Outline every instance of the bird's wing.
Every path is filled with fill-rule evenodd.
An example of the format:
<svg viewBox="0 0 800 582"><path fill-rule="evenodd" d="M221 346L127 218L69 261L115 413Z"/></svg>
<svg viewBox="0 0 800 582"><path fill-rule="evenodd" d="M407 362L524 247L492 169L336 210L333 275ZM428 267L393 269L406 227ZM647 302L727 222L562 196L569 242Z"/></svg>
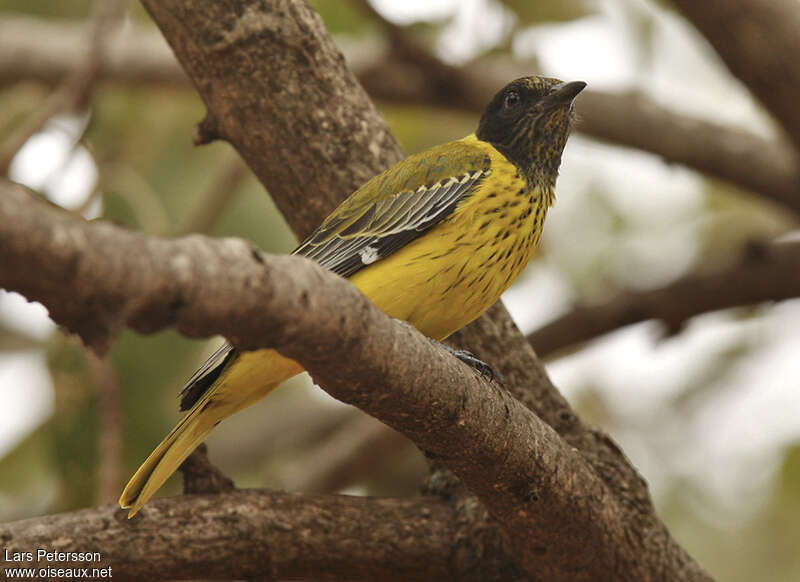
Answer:
<svg viewBox="0 0 800 582"><path fill-rule="evenodd" d="M454 211L461 200L470 195L490 172L490 160L482 151L459 142L453 142L409 158L368 182L330 215L328 219L293 252L311 258L333 272L346 277L388 255L424 234Z"/></svg>
<svg viewBox="0 0 800 582"><path fill-rule="evenodd" d="M237 352L230 342L225 341L206 361L192 376L186 383L179 393L180 401L180 410L185 411L192 407L195 403L220 375L228 361L235 357Z"/></svg>
<svg viewBox="0 0 800 582"><path fill-rule="evenodd" d="M409 157L366 183L339 206L293 253L314 259L323 266L345 277L386 256L428 231L455 210L459 202L472 193L490 172L490 158L479 148L458 141L442 145ZM182 410L188 410L218 378L227 365L235 359L239 352L227 340L194 374L180 392Z"/></svg>

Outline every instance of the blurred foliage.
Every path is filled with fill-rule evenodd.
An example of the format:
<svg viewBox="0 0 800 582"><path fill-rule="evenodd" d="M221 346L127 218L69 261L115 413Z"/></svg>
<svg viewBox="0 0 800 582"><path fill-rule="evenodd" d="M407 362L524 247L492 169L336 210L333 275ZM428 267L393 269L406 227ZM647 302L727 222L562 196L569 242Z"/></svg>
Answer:
<svg viewBox="0 0 800 582"><path fill-rule="evenodd" d="M48 364L51 370L55 391L55 413L48 424L49 454L62 486L59 490L58 506L66 508L89 506L96 502L96 491L99 462L97 446L98 438L98 413L95 382L88 368L82 348L71 338L55 335L49 349ZM82 451L73 456L72 451Z"/></svg>
<svg viewBox="0 0 800 582"><path fill-rule="evenodd" d="M25 82L20 82L0 90L0 135L9 135L18 128L31 113L38 109L39 105L47 96L49 89L37 83Z"/></svg>
<svg viewBox="0 0 800 582"><path fill-rule="evenodd" d="M0 13L22 13L49 18L63 18L84 19L89 12L92 5L92 0L65 0L51 1L9 0L0 0Z"/></svg>
<svg viewBox="0 0 800 582"><path fill-rule="evenodd" d="M771 494L762 506L754 506L752 499L742 498L739 511L746 515L721 519L711 519L711 515L723 516L726 510L713 500L703 496L689 482L680 483L664 497L667 501L661 511L671 517L671 528L679 541L692 550L693 554L718 580L728 582L794 582L800 569L800 554L797 550L797 528L800 521L800 444L787 449L781 468L771 486Z"/></svg>
<svg viewBox="0 0 800 582"><path fill-rule="evenodd" d="M22 519L54 512L57 506L57 493L62 483L57 474L56 466L52 461L50 446L54 441L47 432L49 424L45 424L31 433L0 459L0 522ZM76 452L65 450L64 455ZM71 487L72 483L65 483L64 486Z"/></svg>
<svg viewBox="0 0 800 582"><path fill-rule="evenodd" d="M525 26L538 23L550 22L569 21L586 15L590 12L584 0L563 0L559 2L550 1L540 2L525 0L499 0L519 19L519 24Z"/></svg>
<svg viewBox="0 0 800 582"><path fill-rule="evenodd" d="M704 226L703 251L706 256L723 260L732 248L740 248L751 240L767 241L791 230L795 224L794 218L782 207L765 200L755 198L748 193L716 180L707 180L705 206L708 211L709 219Z"/></svg>
<svg viewBox="0 0 800 582"><path fill-rule="evenodd" d="M445 111L422 107L414 106L384 105L378 104L381 113L392 128L397 139L409 154L419 152L438 144L449 141L458 139L476 130L476 117L453 111Z"/></svg>
<svg viewBox="0 0 800 582"><path fill-rule="evenodd" d="M609 429L632 450L647 450L653 458L642 460L661 470L676 470L658 483L657 503L672 531L719 580L782 582L800 579L800 555L796 550L800 519L800 445L776 451L781 471L763 479L767 492L741 500L741 508L731 509L673 466L694 414L708 398L722 395L741 364L759 348L752 335L729 336L702 364L688 371L656 413L634 417L616 410L599 377L585 383L573 401L586 418ZM566 196L559 195L558 216L549 219L539 263L553 265L576 299L610 296L621 288L665 282L697 264L723 262L751 237L771 238L795 225L785 211L728 185L705 179L698 206L642 219L611 194L628 175L609 180L593 174ZM83 141L97 163L104 218L159 235L181 234L192 216L215 196L214 187L236 161L236 153L224 143L192 148L195 125L205 114L196 93L176 88L133 88L102 84L91 104L91 122ZM0 521L89 506L97 503L100 456L100 411L94 379L82 348L74 340L56 334L46 347L55 393L55 413L0 459ZM218 428L210 439L210 456L242 486L282 487L288 472L295 471L339 428L330 418L342 412L303 377ZM125 330L109 354L121 393L124 480L176 422L178 389L219 340L187 339L172 331L146 336ZM293 235L258 181L251 177L234 184L227 203L207 234L246 237L268 252L289 252L296 242ZM475 116L433 108L378 104L406 151L412 153L475 131ZM347 491L383 495L413 495L424 471L424 459L413 447L400 446L395 454L367 469L366 477L347 484ZM515 15L517 31L536 23L564 22L585 16L595 5L583 0L503 0L498 2ZM383 32L356 1L311 0L334 34L375 39ZM22 123L45 99L50 88L23 81L0 88L0 139ZM50 1L0 0L0 17L13 11L49 18L85 18L92 4L89 0ZM653 20L637 1L619 0L642 67L652 58ZM0 351L41 349L39 342L0 327ZM450 20L415 23L408 32L430 47ZM695 250L671 271L657 269L675 258L664 240L678 237ZM509 58L510 39L500 39L497 46L485 49L496 58ZM145 11L134 1L129 15L139 23L149 22ZM162 493L177 493L180 481L174 478ZM655 183L648 186L647 197L664 196ZM653 240L645 253L635 245L648 236ZM742 319L759 317L760 309L742 313Z"/></svg>
<svg viewBox="0 0 800 582"><path fill-rule="evenodd" d="M333 34L344 34L356 36L361 36L377 32L378 28L361 7L355 2L336 0L310 0L309 4L319 13L329 31Z"/></svg>

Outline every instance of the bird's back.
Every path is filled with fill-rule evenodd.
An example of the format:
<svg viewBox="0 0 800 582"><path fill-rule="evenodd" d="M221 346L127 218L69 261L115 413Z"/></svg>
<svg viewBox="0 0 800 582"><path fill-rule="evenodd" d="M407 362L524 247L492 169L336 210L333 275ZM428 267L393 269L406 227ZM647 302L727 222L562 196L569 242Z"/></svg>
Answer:
<svg viewBox="0 0 800 582"><path fill-rule="evenodd" d="M490 161L486 175L470 194L462 198L453 212L428 232L380 261L380 268L364 268L350 277L351 281L382 310L391 316L408 321L429 337L443 339L476 318L497 300L524 268L537 244L546 212L552 201L552 191L540 191L530 186L517 167L491 145L471 135L460 141L463 146L483 153Z"/></svg>

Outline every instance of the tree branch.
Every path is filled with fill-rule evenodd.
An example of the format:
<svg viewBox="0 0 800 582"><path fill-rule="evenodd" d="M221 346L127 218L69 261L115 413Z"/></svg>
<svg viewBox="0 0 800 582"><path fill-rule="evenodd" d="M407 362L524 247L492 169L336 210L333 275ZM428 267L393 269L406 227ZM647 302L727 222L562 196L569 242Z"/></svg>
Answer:
<svg viewBox="0 0 800 582"><path fill-rule="evenodd" d="M0 258L6 267L0 274L0 285L46 304L53 319L80 334L89 345L103 348L124 325L147 333L170 325L189 336L221 334L244 347L274 347L303 364L331 395L357 406L401 432L457 474L502 525L527 572L553 580L592 580L608 578L650 580L669 578L679 574L693 580L708 579L657 522L622 503L588 461L507 392L490 383L409 326L386 317L348 283L303 257L267 255L238 240L213 241L197 235L171 241L150 237L101 222L88 223L36 200L23 188L5 183L0 198Z"/></svg>
<svg viewBox="0 0 800 582"><path fill-rule="evenodd" d="M107 36L117 25L122 11L119 2L106 0L94 2L91 26L88 29L88 38L83 38L80 45L84 47L83 53L75 66L65 75L58 88L47 99L41 108L34 112L6 141L0 148L0 174L5 175L15 155L31 136L38 132L50 118L63 111L80 110L86 107L98 75ZM16 54L11 58L19 58Z"/></svg>
<svg viewBox="0 0 800 582"><path fill-rule="evenodd" d="M624 579L656 580L667 579L706 580L707 576L673 540L654 514L644 484L609 438L582 425L550 383L532 352L500 306L458 336L481 355L509 349L516 353L497 357L504 365L531 364L509 377L509 389L539 411L564 435L566 443L508 394L487 383L405 325L391 322L343 281L298 257L267 257L241 242L228 240L212 244L200 236L168 242L99 223L62 222L61 214L41 209L32 220L2 220L5 233L25 233L23 238L0 247L12 266L40 269L36 277L10 270L24 294L47 301L58 320L80 330L94 345L104 346L125 322L145 332L170 322L189 335L220 332L242 345L273 345L302 362L333 395L356 405L394 426L457 472L502 524L522 564L537 576L553 580ZM147 1L148 7L192 77L210 111L204 136L223 135L238 148L267 186L301 236L317 224L332 205L368 177L399 158L400 152L333 47L317 17L302 2L285 0L257 6L243 2ZM20 190L1 198L0 211L24 211L25 199ZM68 301L58 294L67 282L76 287ZM46 252L41 264L29 258ZM324 194L320 204L308 192ZM94 287L82 281L94 281L106 288Z"/></svg>
<svg viewBox="0 0 800 582"><path fill-rule="evenodd" d="M344 83L331 80L331 75L343 73L343 60L329 39L320 20L301 2L281 1L257 8L246 2L219 4L174 0L165 3L146 0L146 4L217 119L221 119L236 146L247 160L255 159L263 165L257 172L281 208L302 208L304 212L285 214L288 221L301 236L320 222L330 206L360 185L360 181L399 159L400 154L371 105L349 73L344 71ZM534 401L534 410L557 415L568 439L581 440L588 448L582 452L619 496L622 506L634 508L630 521L643 533L637 538L651 544L654 561L645 579L655 579L662 572L688 572L687 577L706 575L674 542L654 514L645 486L613 443L605 434L596 438L579 423L569 421L575 417L546 378L540 365L502 307L493 311L493 322L485 317L459 336L478 346L521 348L520 361L530 363L531 372L515 376L532 384L511 383L508 388L516 395ZM554 545L545 559L535 557L535 532L511 536L515 543L525 545L519 552L529 569L551 573L554 580L569 574L559 568L573 569L575 562ZM269 127L269 139L280 149L290 149L303 172L287 173L283 165L288 160L280 155L263 156L263 147L240 136L261 127ZM318 152L346 152L358 171L347 174ZM323 193L330 202L310 206L308 192ZM310 131L321 117L327 122L323 129L338 127L340 131ZM376 153L374 135L391 147ZM303 107L298 106L297 85L302 86ZM240 31L225 41L225 31ZM259 108L258 99L267 100L266 108ZM224 115L229 108L235 109L236 115ZM359 130L351 134L346 131L354 126ZM558 538L547 533L548 542ZM504 523L507 532L515 528ZM240 96L247 98L241 107ZM328 187L319 191L317 184Z"/></svg>
<svg viewBox="0 0 800 582"><path fill-rule="evenodd" d="M402 158L404 154L368 96L364 93L313 9L301 2L275 1L261 7L239 0L235 2L238 12L228 3L143 0L143 4L153 17L206 104L207 116L199 126L198 143L222 138L234 146L269 192L300 238L310 233L341 200L375 174L375 168L386 168Z"/></svg>
<svg viewBox="0 0 800 582"><path fill-rule="evenodd" d="M662 157L669 163L680 163L758 193L800 213L800 161L797 150L782 137L768 140L744 130L679 114L660 105L641 94L612 94L591 90L583 93L576 106L580 119L576 129L588 136L625 146L635 147ZM389 36L393 40L392 51L387 58L360 72L359 78L371 95L387 101L434 104L451 109L457 107L479 113L495 92L507 79L525 73L514 67L498 67L496 63L471 63L468 68L458 68L442 62L408 37L404 30L389 23Z"/></svg>
<svg viewBox="0 0 800 582"><path fill-rule="evenodd" d="M6 86L23 79L31 79L54 85L80 68L81 64L85 59L87 34L91 29L86 23L75 21L60 21L56 24L49 20L22 16L10 16L6 14L0 20L0 86ZM138 85L147 84L170 86L188 84L188 79L170 51L161 34L143 26L132 25L109 31L105 44L104 54L97 64L99 80Z"/></svg>
<svg viewBox="0 0 800 582"><path fill-rule="evenodd" d="M800 8L795 0L708 0L701 2L690 0L674 0L674 4L697 28L711 44L734 75L743 81L779 121L796 146L800 147L800 109L797 105L800 94L800 61L796 58L800 53Z"/></svg>
<svg viewBox="0 0 800 582"><path fill-rule="evenodd" d="M112 364L108 358L101 358L89 350L85 350L86 359L95 385L97 402L99 413L99 430L98 447L100 460L98 464L98 488L97 503L109 503L118 498L119 492L124 483L122 460L123 440L121 416L121 390Z"/></svg>
<svg viewBox="0 0 800 582"><path fill-rule="evenodd" d="M246 490L217 495L191 495L153 501L142 510L143 518L127 520L124 513L112 505L0 525L0 539L8 553L33 551L37 548L68 552L101 552L101 563L69 563L73 566L111 567L114 580L245 579L267 575L280 580L360 581L381 580L392 582L439 580L507 582L517 570L508 558L499 558L497 548L488 548L495 559L480 562L477 569L465 569L452 557L462 536L452 507L438 498L385 499L269 493ZM44 562L6 561L3 567L64 567L64 562Z"/></svg>
<svg viewBox="0 0 800 582"><path fill-rule="evenodd" d="M597 91L584 91L577 107L582 118L577 129L588 136L660 155L666 162L683 164L764 196L800 213L800 164L795 149L784 139L767 140L748 131L679 114L656 103L641 94L613 94ZM460 69L443 64L431 55L424 59L409 59L409 51L385 55L377 50L369 59L357 58L356 75L371 95L388 102L415 103L480 112L496 90L511 78L529 73L512 64L499 67L479 62L471 64L469 69ZM66 22L53 24L30 18L4 17L0 22L0 85L23 79L34 79L53 84L73 70L80 59L75 48L85 33L85 26ZM162 85L186 84L188 80L160 35L136 26L110 36L108 53L102 61L100 75L103 80L141 85L147 83Z"/></svg>
<svg viewBox="0 0 800 582"><path fill-rule="evenodd" d="M682 164L760 195L789 209L800 217L800 165L796 148L783 138L766 139L745 130L676 113L637 93L611 94L594 91L581 101L578 129L587 135L604 141L635 148L661 156L665 162Z"/></svg>
<svg viewBox="0 0 800 582"><path fill-rule="evenodd" d="M661 289L623 293L604 304L580 306L528 335L529 340L540 356L547 356L561 349L578 344L623 326L650 319L662 320L670 330L677 330L687 319L705 312L758 303L783 300L800 296L800 242L789 242L769 245L750 245L741 258L722 270L711 272L699 271L688 275Z"/></svg>
<svg viewBox="0 0 800 582"><path fill-rule="evenodd" d="M393 430L367 416L361 415L341 427L318 445L306 453L294 458L285 472L286 476L281 481L281 488L289 490L319 493L335 492L374 473L395 459L397 451L410 446L407 439Z"/></svg>

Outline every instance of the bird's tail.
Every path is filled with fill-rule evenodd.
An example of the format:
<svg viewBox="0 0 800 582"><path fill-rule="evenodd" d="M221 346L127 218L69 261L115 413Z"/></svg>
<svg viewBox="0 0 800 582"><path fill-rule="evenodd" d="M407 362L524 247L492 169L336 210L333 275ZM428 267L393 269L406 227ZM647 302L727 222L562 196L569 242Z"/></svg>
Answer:
<svg viewBox="0 0 800 582"><path fill-rule="evenodd" d="M219 422L267 395L286 379L302 371L297 363L281 356L273 350L260 350L243 354L233 367L210 386L138 469L124 489L119 500L120 507L129 509L128 518L133 517L180 465L207 436ZM263 374L263 367L272 368L269 381L257 380L259 368Z"/></svg>
<svg viewBox="0 0 800 582"><path fill-rule="evenodd" d="M122 493L119 502L121 507L129 509L128 517L132 518L148 500L164 483L197 446L201 443L221 419L207 408L208 394L198 401L149 456L129 481Z"/></svg>

